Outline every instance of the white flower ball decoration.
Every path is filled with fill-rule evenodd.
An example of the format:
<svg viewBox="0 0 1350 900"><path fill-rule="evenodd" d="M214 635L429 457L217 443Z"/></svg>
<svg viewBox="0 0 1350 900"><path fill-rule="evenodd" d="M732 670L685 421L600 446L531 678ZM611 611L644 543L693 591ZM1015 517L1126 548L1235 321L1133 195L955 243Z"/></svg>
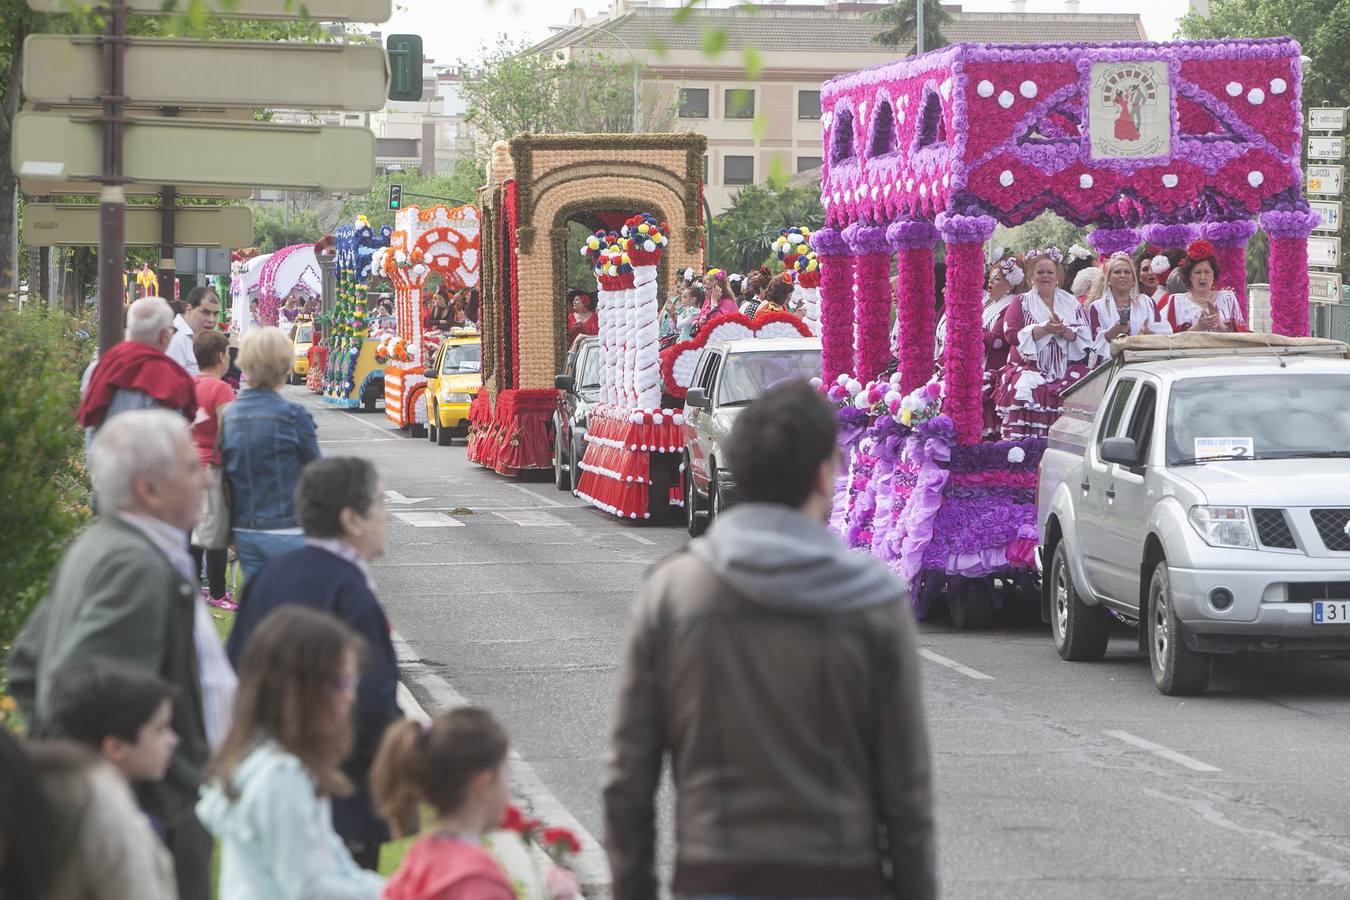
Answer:
<svg viewBox="0 0 1350 900"><path fill-rule="evenodd" d="M1281 95L1285 93L1288 87L1286 80L1278 77L1271 80L1270 85L1270 93L1274 95Z"/></svg>
<svg viewBox="0 0 1350 900"><path fill-rule="evenodd" d="M979 96L986 99L993 96L995 89L993 83L986 79L979 82L977 86L977 92Z"/></svg>
<svg viewBox="0 0 1350 900"><path fill-rule="evenodd" d="M1081 189L1090 189L1094 183L1094 177L1090 174L1085 173L1080 175L1079 184Z"/></svg>
<svg viewBox="0 0 1350 900"><path fill-rule="evenodd" d="M1247 179L1251 187L1256 188L1261 186L1264 182L1264 175L1260 170L1256 170L1249 173Z"/></svg>
<svg viewBox="0 0 1350 900"><path fill-rule="evenodd" d="M1038 87L1034 81L1026 80L1019 85L1019 91L1024 98L1031 99L1037 96L1038 91Z"/></svg>
<svg viewBox="0 0 1350 900"><path fill-rule="evenodd" d="M1248 102L1252 105L1261 105L1265 99L1265 92L1259 88L1252 88L1247 95Z"/></svg>
<svg viewBox="0 0 1350 900"><path fill-rule="evenodd" d="M1000 173L999 180L1000 184L1004 187L1010 187L1014 182L1014 174L1009 170L1005 170Z"/></svg>
<svg viewBox="0 0 1350 900"><path fill-rule="evenodd" d="M1007 458L1010 463L1017 464L1022 463L1025 459L1026 455L1024 449L1018 446L1014 446L1008 450Z"/></svg>
<svg viewBox="0 0 1350 900"><path fill-rule="evenodd" d="M1009 91L1006 90L1001 92L998 98L998 102L1001 107L1005 109L1011 108L1015 101L1014 95Z"/></svg>
<svg viewBox="0 0 1350 900"><path fill-rule="evenodd" d="M1174 188L1178 185L1179 181L1178 176L1172 173L1166 173L1161 177L1162 184L1169 189Z"/></svg>
<svg viewBox="0 0 1350 900"><path fill-rule="evenodd" d="M1237 97L1241 95L1242 91L1242 85L1237 82L1229 82L1226 86L1226 91L1230 97Z"/></svg>

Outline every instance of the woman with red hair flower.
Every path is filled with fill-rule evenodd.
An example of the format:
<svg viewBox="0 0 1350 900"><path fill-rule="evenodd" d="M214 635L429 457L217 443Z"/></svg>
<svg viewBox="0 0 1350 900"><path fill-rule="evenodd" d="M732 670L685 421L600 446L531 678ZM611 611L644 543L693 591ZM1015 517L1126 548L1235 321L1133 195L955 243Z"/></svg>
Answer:
<svg viewBox="0 0 1350 900"><path fill-rule="evenodd" d="M1249 329L1235 293L1229 289L1215 289L1221 273L1213 246L1206 240L1196 240L1188 246L1185 260L1181 264L1182 274L1188 288L1188 292L1170 295L1166 303L1165 314L1175 333L1189 330L1213 332L1245 332Z"/></svg>
<svg viewBox="0 0 1350 900"><path fill-rule="evenodd" d="M994 404L1002 420L1001 435L1004 440L1016 440L1033 436L1043 437L1059 413L1061 392L1089 372L1084 361L1092 347L1092 339L1085 309L1073 295L1059 287L1063 274L1061 254L1056 248L1030 252L1027 257L1032 283L1031 289L1012 300L1003 316L1004 339L1010 347L1009 361L1000 374L994 393Z"/></svg>

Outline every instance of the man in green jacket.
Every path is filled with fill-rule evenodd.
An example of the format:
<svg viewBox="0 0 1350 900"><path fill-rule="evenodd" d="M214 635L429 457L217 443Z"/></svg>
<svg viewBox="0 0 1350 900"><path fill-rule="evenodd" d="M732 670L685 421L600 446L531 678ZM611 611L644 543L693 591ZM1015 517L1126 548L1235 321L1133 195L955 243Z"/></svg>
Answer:
<svg viewBox="0 0 1350 900"><path fill-rule="evenodd" d="M201 770L208 756L207 716L218 716L233 688L217 637L214 649L203 643L197 616L198 588L188 548L188 533L200 514L203 477L184 417L165 411L136 411L117 416L101 429L89 463L103 513L70 547L52 579L51 586L14 643L8 658L9 688L37 736L47 730L53 677L66 663L104 657L153 672L178 687L172 723L180 741L164 781L142 786L143 809L163 826L175 863L180 898L209 898L210 839L194 815Z"/></svg>

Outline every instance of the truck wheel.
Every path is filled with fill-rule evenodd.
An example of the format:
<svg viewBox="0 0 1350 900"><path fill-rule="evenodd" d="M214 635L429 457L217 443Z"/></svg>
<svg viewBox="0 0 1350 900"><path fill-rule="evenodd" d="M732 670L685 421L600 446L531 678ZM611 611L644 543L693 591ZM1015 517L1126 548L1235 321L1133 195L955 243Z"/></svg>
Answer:
<svg viewBox="0 0 1350 900"><path fill-rule="evenodd" d="M1089 606L1082 601L1073 583L1068 561L1068 546L1066 540L1061 540L1056 544L1049 574L1052 635L1056 649L1062 659L1070 661L1099 661L1105 654L1109 640L1111 624L1109 612L1102 606Z"/></svg>
<svg viewBox="0 0 1350 900"><path fill-rule="evenodd" d="M687 532L692 537L699 537L705 532L708 526L708 519L701 515L699 500L687 459L684 466L683 483L683 489Z"/></svg>
<svg viewBox="0 0 1350 900"><path fill-rule="evenodd" d="M571 477L567 467L563 467L562 449L561 445L562 439L561 430L555 427L555 434L553 450L555 485L559 491L568 491L571 487Z"/></svg>
<svg viewBox="0 0 1350 900"><path fill-rule="evenodd" d="M709 485L709 522L714 521L722 515L726 509L716 466L710 466Z"/></svg>
<svg viewBox="0 0 1350 900"><path fill-rule="evenodd" d="M575 496L578 492L583 471L580 467L584 451L584 444L579 448L574 438L569 442L571 450L569 457L568 474L570 491Z"/></svg>
<svg viewBox="0 0 1350 900"><path fill-rule="evenodd" d="M1149 587L1148 614L1149 659L1155 684L1161 693L1171 696L1194 695L1203 693L1207 689L1211 668L1211 659L1209 655L1189 649L1185 644L1179 620L1176 615L1170 585L1170 576L1166 560L1160 560L1155 568Z"/></svg>
<svg viewBox="0 0 1350 900"><path fill-rule="evenodd" d="M652 453L649 458L648 513L650 523L654 525L665 525L669 521L671 480L669 463L663 454Z"/></svg>
<svg viewBox="0 0 1350 900"><path fill-rule="evenodd" d="M958 630L981 629L989 627L993 621L995 611L988 581L984 579L967 579L954 589L949 587L949 608L953 624Z"/></svg>
<svg viewBox="0 0 1350 900"><path fill-rule="evenodd" d="M439 410L438 407L434 410L434 417L432 421L436 428L435 439L438 446L451 446L453 443L453 433L451 429L440 424Z"/></svg>
<svg viewBox="0 0 1350 900"><path fill-rule="evenodd" d="M433 406L428 408L427 438L429 442L438 443L438 426L439 418L436 410Z"/></svg>

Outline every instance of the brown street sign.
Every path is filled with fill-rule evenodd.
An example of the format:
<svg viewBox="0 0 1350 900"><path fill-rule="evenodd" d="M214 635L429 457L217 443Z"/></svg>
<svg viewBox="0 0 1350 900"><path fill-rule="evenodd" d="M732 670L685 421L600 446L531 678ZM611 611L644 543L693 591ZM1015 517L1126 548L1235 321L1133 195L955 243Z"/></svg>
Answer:
<svg viewBox="0 0 1350 900"><path fill-rule="evenodd" d="M125 53L123 94L136 106L279 108L369 111L381 109L386 101L388 78L386 55L379 46L253 41L205 41L165 38L128 38ZM105 75L100 37L36 34L25 40L22 82L29 102L54 105L93 104Z"/></svg>
<svg viewBox="0 0 1350 900"><path fill-rule="evenodd" d="M23 241L30 246L97 246L99 242L99 205L30 203L24 206L22 228ZM252 211L246 206L177 206L175 210L175 243L180 246L195 246L238 248L252 243ZM157 246L161 243L161 206L127 205L126 210L126 245Z"/></svg>
<svg viewBox="0 0 1350 900"><path fill-rule="evenodd" d="M325 126L232 123L205 120L152 118L131 116L124 127L124 177L135 183L154 184L246 187L329 192L369 192L374 180L375 138L368 129ZM11 162L17 175L47 181L97 181L103 174L103 125L89 118L53 113L22 112L15 118Z"/></svg>
<svg viewBox="0 0 1350 900"><path fill-rule="evenodd" d="M280 19L297 20L307 14L309 18L320 21L386 22L392 13L392 0L204 0L204 5L211 14L227 18ZM182 12L186 7L186 0L171 0L167 3L162 0L127 0L126 6L128 13L140 15L162 15ZM70 11L70 0L28 0L28 6L37 12L54 13L66 13Z"/></svg>

